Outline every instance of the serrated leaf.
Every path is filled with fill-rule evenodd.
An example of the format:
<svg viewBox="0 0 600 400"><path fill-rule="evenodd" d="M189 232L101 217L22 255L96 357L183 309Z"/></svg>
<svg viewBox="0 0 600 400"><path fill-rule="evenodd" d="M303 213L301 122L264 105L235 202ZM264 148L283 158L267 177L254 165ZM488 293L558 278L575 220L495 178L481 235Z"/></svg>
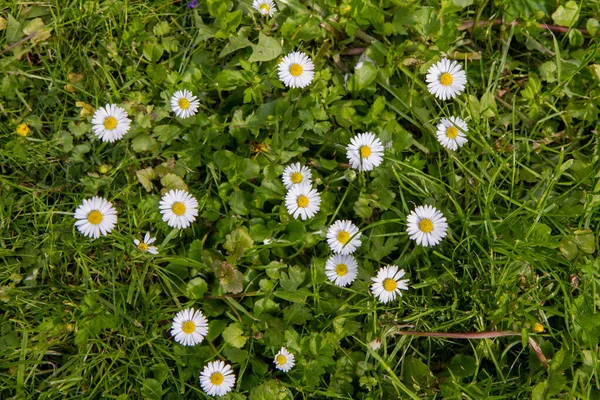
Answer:
<svg viewBox="0 0 600 400"><path fill-rule="evenodd" d="M224 248L227 250L229 255L226 259L231 263L235 263L238 259L242 257L246 251L254 245L254 241L249 234L247 229L245 226L241 226L232 231L231 233L226 236L226 242Z"/></svg>
<svg viewBox="0 0 600 400"><path fill-rule="evenodd" d="M161 183L165 192L171 190L178 189L187 191L189 189L185 183L182 178L177 175L173 173L169 173L161 178Z"/></svg>
<svg viewBox="0 0 600 400"><path fill-rule="evenodd" d="M253 52L248 61L251 62L261 62L268 61L272 60L276 58L281 54L282 50L281 46L277 40L271 37L267 36L260 32L259 35L259 41L257 45L252 44Z"/></svg>
<svg viewBox="0 0 600 400"><path fill-rule="evenodd" d="M288 267L287 272L281 272L281 276L280 283L281 287L288 292L293 292L297 290L297 289L304 280L306 276L306 270L299 266L294 266Z"/></svg>
<svg viewBox="0 0 600 400"><path fill-rule="evenodd" d="M559 6L556 11L552 14L552 18L555 23L560 26L568 27L575 24L578 18L579 10L578 4L574 1L569 1L563 6Z"/></svg>
<svg viewBox="0 0 600 400"><path fill-rule="evenodd" d="M153 187L153 185L151 181L157 177L155 172L153 168L151 167L147 167L147 168L136 171L136 175L139 181L146 190L148 192L152 191Z"/></svg>
<svg viewBox="0 0 600 400"><path fill-rule="evenodd" d="M221 275L220 284L225 293L231 293L235 294L239 293L243 291L243 277L242 272L238 271L236 267L224 261L221 265L220 277Z"/></svg>
<svg viewBox="0 0 600 400"><path fill-rule="evenodd" d="M142 134L135 137L132 141L132 149L137 153L145 152L154 150L156 146L156 140L151 136L144 134Z"/></svg>
<svg viewBox="0 0 600 400"><path fill-rule="evenodd" d="M247 339L244 335L242 325L236 322L231 324L223 331L222 336L225 342L231 346L237 348L242 348L246 343Z"/></svg>

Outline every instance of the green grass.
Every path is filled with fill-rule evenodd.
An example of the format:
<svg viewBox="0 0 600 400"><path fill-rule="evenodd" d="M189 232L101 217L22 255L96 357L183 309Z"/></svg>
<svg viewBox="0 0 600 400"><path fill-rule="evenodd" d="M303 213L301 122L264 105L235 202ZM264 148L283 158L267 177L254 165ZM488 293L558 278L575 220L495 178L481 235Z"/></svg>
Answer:
<svg viewBox="0 0 600 400"><path fill-rule="evenodd" d="M66 1L0 4L0 186L0 399L207 398L197 380L207 362L221 358L232 365L238 381L229 399L505 399L600 399L598 290L599 278L600 171L597 115L600 102L600 58L596 28L600 10L594 2L534 2L441 1L313 1L281 0L274 19L264 19L251 11L250 2L204 1L193 11L180 2ZM358 278L349 288L336 288L325 278L324 265L331 254L324 236L327 226L337 219L352 219L362 230ZM306 222L287 215L280 176L285 166L296 161L309 165L323 200L319 214ZM83 199L98 195L112 201L119 214L118 227L106 237L91 241L75 231L73 213ZM461 62L468 74L467 90L454 101L439 102L426 91L425 71L444 54ZM405 233L407 213L421 204L435 205L448 218L449 236L433 249L416 246ZM168 227L157 210L162 190L184 186L200 200L200 215L192 227L179 232ZM125 107L133 123L129 134L114 144L100 142L92 133L90 115L79 101L96 108L112 102ZM357 132L373 131L388 147L383 165L368 174L349 170L345 147ZM185 349L169 336L173 315L187 307L200 308L210 321L209 335L201 345ZM288 90L277 80L277 58L295 50L307 52L316 64L316 76L309 88ZM369 292L370 278L387 263L405 268L412 288L389 306L378 303ZM434 131L440 117L458 115L469 123L468 144L454 153L438 145ZM167 102L172 93L187 87L202 101L196 118L175 119ZM272 359L282 345L294 353L298 362L288 375L274 371ZM132 242L148 231L158 238L160 255L152 257L138 251ZM225 262L242 274L242 293L231 293L238 280L221 276ZM512 331L516 336L463 339L451 334ZM461 31L457 27L472 19L507 21ZM401 331L450 333L448 337L405 336ZM22 121L32 128L27 138L14 133ZM355 71L360 53L374 61ZM40 28L51 29L49 37L29 36ZM276 40L259 42L259 32ZM542 30L540 23L563 25ZM541 347L541 358L530 341Z"/></svg>

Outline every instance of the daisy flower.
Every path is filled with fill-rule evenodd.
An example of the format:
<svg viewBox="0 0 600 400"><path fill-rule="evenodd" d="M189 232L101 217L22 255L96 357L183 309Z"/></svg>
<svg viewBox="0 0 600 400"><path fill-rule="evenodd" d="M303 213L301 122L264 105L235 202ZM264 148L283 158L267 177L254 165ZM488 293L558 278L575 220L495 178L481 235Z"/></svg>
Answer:
<svg viewBox="0 0 600 400"><path fill-rule="evenodd" d="M305 220L312 217L320 210L321 197L318 192L307 183L296 185L291 187L286 195L285 202L288 212L292 216L297 219L299 215L302 220Z"/></svg>
<svg viewBox="0 0 600 400"><path fill-rule="evenodd" d="M178 312L174 318L171 329L171 334L174 338L175 341L184 346L193 346L202 342L208 333L208 321L200 310L195 311L193 308Z"/></svg>
<svg viewBox="0 0 600 400"><path fill-rule="evenodd" d="M337 286L343 287L349 285L356 279L358 272L358 264L354 257L350 255L335 254L326 261L325 271L328 279Z"/></svg>
<svg viewBox="0 0 600 400"><path fill-rule="evenodd" d="M350 162L352 168L358 169L360 171L369 171L380 165L383 160L384 147L379 139L373 134L373 133L368 132L364 133L361 133L352 138L350 143L347 148L347 156Z"/></svg>
<svg viewBox="0 0 600 400"><path fill-rule="evenodd" d="M428 71L426 78L429 92L442 100L452 99L459 95L464 91L467 80L465 71L463 71L461 65L455 61L451 62L445 58L433 65L432 65Z"/></svg>
<svg viewBox="0 0 600 400"><path fill-rule="evenodd" d="M187 118L196 114L199 106L199 102L196 96L194 96L189 90L175 91L170 101L172 110L178 117L183 118Z"/></svg>
<svg viewBox="0 0 600 400"><path fill-rule="evenodd" d="M464 120L458 117L451 116L449 119L443 118L437 126L437 139L441 145L450 150L456 150L464 145L468 141L465 134L468 130L468 127Z"/></svg>
<svg viewBox="0 0 600 400"><path fill-rule="evenodd" d="M261 14L264 15L269 15L269 17L272 17L277 10L276 7L275 3L271 0L254 0L252 6L255 9Z"/></svg>
<svg viewBox="0 0 600 400"><path fill-rule="evenodd" d="M310 169L308 167L304 166L297 162L286 167L284 171L282 176L282 180L286 188L289 189L293 186L306 183L310 185L312 176Z"/></svg>
<svg viewBox="0 0 600 400"><path fill-rule="evenodd" d="M359 231L358 227L348 220L338 220L328 228L327 235L327 241L332 251L343 255L352 254L361 245L360 238L361 234Z"/></svg>
<svg viewBox="0 0 600 400"><path fill-rule="evenodd" d="M401 290L408 290L408 279L404 280L400 279L406 274L403 269L398 270L398 267L393 265L389 265L381 268L378 272L376 277L370 279L374 282L371 286L371 291L378 299L381 303L387 303L396 299L396 296L402 296Z"/></svg>
<svg viewBox="0 0 600 400"><path fill-rule="evenodd" d="M447 224L446 219L441 212L434 207L430 206L418 206L407 216L407 232L410 238L411 239L416 241L418 245L422 245L426 247L436 245L446 236Z"/></svg>
<svg viewBox="0 0 600 400"><path fill-rule="evenodd" d="M129 131L131 122L126 111L122 108L114 104L108 104L96 110L92 118L92 128L96 136L101 140L105 142L113 142L122 138Z"/></svg>
<svg viewBox="0 0 600 400"><path fill-rule="evenodd" d="M155 242L156 238L151 238L150 236L150 232L147 232L144 238L141 242L137 239L134 240L134 243L140 251L145 252L147 252L154 255L158 254L157 247L155 246L148 246L154 242Z"/></svg>
<svg viewBox="0 0 600 400"><path fill-rule="evenodd" d="M312 61L305 53L299 52L292 52L284 57L280 62L278 68L280 81L284 83L287 86L293 88L302 88L310 84L314 77L314 65Z"/></svg>
<svg viewBox="0 0 600 400"><path fill-rule="evenodd" d="M235 383L236 378L232 371L231 367L222 361L214 361L208 363L201 372L199 379L203 390L210 396L223 396L232 390Z"/></svg>
<svg viewBox="0 0 600 400"><path fill-rule="evenodd" d="M287 373L295 364L295 356L291 353L284 347L281 347L281 349L276 355L274 359L275 368Z"/></svg>
<svg viewBox="0 0 600 400"><path fill-rule="evenodd" d="M163 216L163 221L167 222L168 225L174 228L187 228L196 218L198 214L198 203L195 197L183 190L169 190L162 198L159 204L160 210Z"/></svg>
<svg viewBox="0 0 600 400"><path fill-rule="evenodd" d="M103 198L97 196L90 199L85 199L81 205L75 210L74 217L76 219L75 226L79 232L88 237L97 238L102 235L105 236L114 228L117 222L117 213L111 203Z"/></svg>

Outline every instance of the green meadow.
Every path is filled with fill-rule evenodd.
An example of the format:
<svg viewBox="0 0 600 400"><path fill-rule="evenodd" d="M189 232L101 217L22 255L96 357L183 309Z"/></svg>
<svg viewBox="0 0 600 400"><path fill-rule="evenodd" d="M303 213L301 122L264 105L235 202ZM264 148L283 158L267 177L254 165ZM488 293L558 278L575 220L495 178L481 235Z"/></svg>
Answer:
<svg viewBox="0 0 600 400"><path fill-rule="evenodd" d="M275 0L276 10L271 17L252 7L252 0L70 0L20 1L0 0L0 399L210 399L198 376L210 362L221 361L230 366L236 382L222 400L352 399L600 399L600 253L598 249L600 227L600 2L588 0ZM346 286L337 286L326 275L326 262L334 255L327 239L328 228L338 220L350 220L360 229L359 246L352 255L358 264L356 278ZM297 162L309 168L320 202L313 216L296 219L286 206L287 189L282 180L285 168ZM76 228L75 210L96 195L111 203L119 219L106 235L91 239ZM445 235L434 247L417 243L409 233L408 216L419 206L434 206L447 220ZM444 101L428 91L427 72L445 57L466 72L466 88ZM159 202L170 190L183 190L197 199L197 215L187 228L174 228L162 215ZM171 335L174 315L190 307L201 311L209 324L200 344L184 346ZM382 162L369 170L354 169L347 152L353 137L371 131L384 147ZM122 138L105 142L94 133L93 115L110 103L125 110L131 123ZM303 87L288 87L277 71L287 54L303 51L314 62L314 77ZM388 265L404 270L409 287L385 304L372 292L373 278ZM467 143L450 151L438 139L439 124L452 116L464 120ZM189 90L197 99L197 112L188 118L176 117L170 99L178 90ZM276 368L276 356L283 346L295 357L288 373ZM157 255L136 244L148 231L156 239Z"/></svg>

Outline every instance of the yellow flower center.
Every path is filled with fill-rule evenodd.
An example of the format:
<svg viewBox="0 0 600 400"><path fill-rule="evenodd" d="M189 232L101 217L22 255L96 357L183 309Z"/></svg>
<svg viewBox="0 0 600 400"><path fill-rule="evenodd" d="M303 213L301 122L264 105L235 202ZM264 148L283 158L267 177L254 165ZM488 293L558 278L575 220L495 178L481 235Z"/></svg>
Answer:
<svg viewBox="0 0 600 400"><path fill-rule="evenodd" d="M268 4L263 4L258 7L262 10L264 10L267 14L270 10L270 8Z"/></svg>
<svg viewBox="0 0 600 400"><path fill-rule="evenodd" d="M372 151L370 147L368 146L362 146L360 149L360 154L362 158L367 158L371 155Z"/></svg>
<svg viewBox="0 0 600 400"><path fill-rule="evenodd" d="M433 229L433 224L431 220L427 219L422 219L419 223L419 228L422 232L426 233L430 233Z"/></svg>
<svg viewBox="0 0 600 400"><path fill-rule="evenodd" d="M175 215L179 216L183 215L186 211L186 208L184 204L180 202L175 202L172 206L172 211Z"/></svg>
<svg viewBox="0 0 600 400"><path fill-rule="evenodd" d="M147 252L149 247L146 243L142 242L138 245L138 249L144 252Z"/></svg>
<svg viewBox="0 0 600 400"><path fill-rule="evenodd" d="M30 129L26 123L22 123L17 126L16 131L17 134L24 137L27 136L30 131Z"/></svg>
<svg viewBox="0 0 600 400"><path fill-rule="evenodd" d="M386 278L383 282L384 291L385 289L387 292L391 292L394 291L397 287L397 282L394 280L390 278Z"/></svg>
<svg viewBox="0 0 600 400"><path fill-rule="evenodd" d="M279 356L278 354L276 358L276 362L278 365L282 365L286 364L287 360L287 359L284 355L280 354Z"/></svg>
<svg viewBox="0 0 600 400"><path fill-rule="evenodd" d="M178 103L179 107L183 110L187 110L189 108L190 104L190 102L185 98L180 98L178 101Z"/></svg>
<svg viewBox="0 0 600 400"><path fill-rule="evenodd" d="M289 69L290 74L295 77L299 76L303 73L303 69L301 65L294 63L296 64L292 64Z"/></svg>
<svg viewBox="0 0 600 400"><path fill-rule="evenodd" d="M182 331L187 334L191 334L192 333L196 330L196 326L194 322L192 321L187 321L183 324L182 328Z"/></svg>
<svg viewBox="0 0 600 400"><path fill-rule="evenodd" d="M94 225L96 225L100 224L103 220L103 216L101 212L97 210L93 210L88 214L87 218L88 222Z"/></svg>
<svg viewBox="0 0 600 400"><path fill-rule="evenodd" d="M338 241L345 245L350 239L350 236L348 232L344 231L340 231L337 236Z"/></svg>
<svg viewBox="0 0 600 400"><path fill-rule="evenodd" d="M338 264L335 270L337 275L342 277L346 275L348 273L348 269L347 265L343 264Z"/></svg>
<svg viewBox="0 0 600 400"><path fill-rule="evenodd" d="M455 139L458 135L459 132L457 128L453 126L451 126L446 129L446 136L450 139Z"/></svg>
<svg viewBox="0 0 600 400"><path fill-rule="evenodd" d="M292 183L297 184L303 181L303 176L300 172L296 172L291 175L291 179Z"/></svg>
<svg viewBox="0 0 600 400"><path fill-rule="evenodd" d="M105 119L103 124L106 130L112 130L116 128L117 124L117 120L115 117L111 116L110 116Z"/></svg>
<svg viewBox="0 0 600 400"><path fill-rule="evenodd" d="M307 196L302 195L297 198L297 202L298 206L302 208L306 208L309 204L309 200Z"/></svg>
<svg viewBox="0 0 600 400"><path fill-rule="evenodd" d="M537 333L541 333L545 330L542 324L538 323L535 323L533 326L533 330Z"/></svg>
<svg viewBox="0 0 600 400"><path fill-rule="evenodd" d="M220 372L216 372L212 374L210 378L210 382L214 385L217 386L221 385L224 381L224 376Z"/></svg>
<svg viewBox="0 0 600 400"><path fill-rule="evenodd" d="M440 76L439 81L443 86L448 86L453 83L453 79L452 75L446 72Z"/></svg>

